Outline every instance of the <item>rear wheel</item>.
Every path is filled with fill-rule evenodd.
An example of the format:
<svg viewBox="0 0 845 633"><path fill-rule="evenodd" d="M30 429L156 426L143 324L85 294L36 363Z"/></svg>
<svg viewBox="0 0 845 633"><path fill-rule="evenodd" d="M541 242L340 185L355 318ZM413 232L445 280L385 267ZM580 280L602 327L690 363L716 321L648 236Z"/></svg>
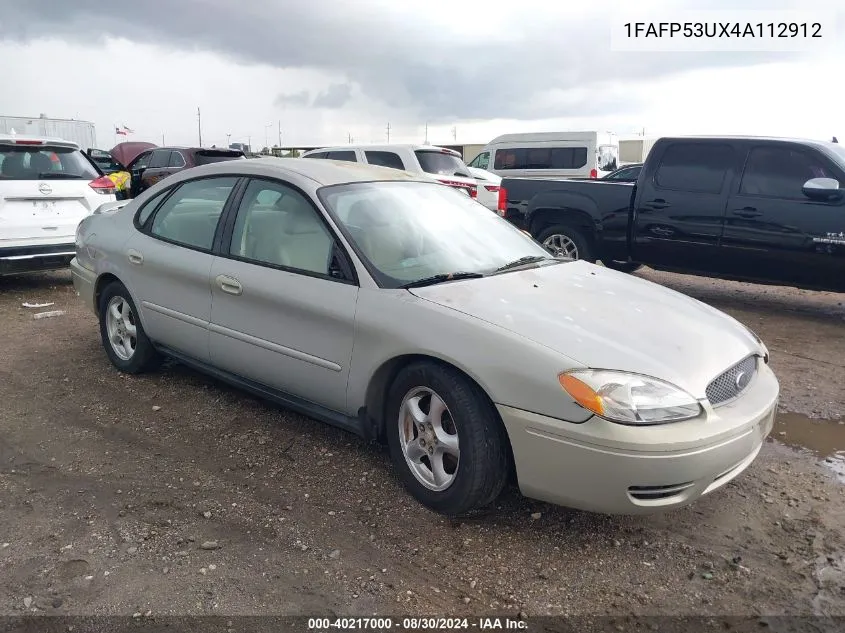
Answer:
<svg viewBox="0 0 845 633"><path fill-rule="evenodd" d="M566 225L553 225L541 231L537 239L554 255L567 257L573 259L582 259L591 262L595 261L591 239L582 228Z"/></svg>
<svg viewBox="0 0 845 633"><path fill-rule="evenodd" d="M103 290L99 302L99 312L101 339L106 353L113 365L123 372L133 374L145 372L155 368L160 361L160 357L147 337L140 322L136 308L128 291L122 283L114 281Z"/></svg>
<svg viewBox="0 0 845 633"><path fill-rule="evenodd" d="M488 505L496 499L506 483L509 471L508 464L507 438L493 406L480 389L455 369L432 362L421 362L409 366L400 371L389 392L387 407L387 438L393 464L407 490L420 502L434 510L450 516L463 515Z"/></svg>

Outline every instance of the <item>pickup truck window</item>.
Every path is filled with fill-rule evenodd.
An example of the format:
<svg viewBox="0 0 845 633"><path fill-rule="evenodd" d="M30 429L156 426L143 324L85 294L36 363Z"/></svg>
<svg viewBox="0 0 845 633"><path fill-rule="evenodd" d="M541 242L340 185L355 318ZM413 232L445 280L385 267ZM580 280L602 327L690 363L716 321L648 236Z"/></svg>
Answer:
<svg viewBox="0 0 845 633"><path fill-rule="evenodd" d="M832 178L836 177L817 160L804 151L785 147L757 147L751 151L747 162L740 189L740 194L792 199L805 199L802 190L804 183L808 180L821 177Z"/></svg>
<svg viewBox="0 0 845 633"><path fill-rule="evenodd" d="M580 169L587 164L588 151L587 147L535 147L533 148L510 148L498 150L495 155L494 166L495 170L520 169Z"/></svg>
<svg viewBox="0 0 845 633"><path fill-rule="evenodd" d="M734 151L730 146L706 143L676 143L669 146L663 154L655 175L655 183L658 188L679 191L717 194L721 192L728 169L734 162Z"/></svg>

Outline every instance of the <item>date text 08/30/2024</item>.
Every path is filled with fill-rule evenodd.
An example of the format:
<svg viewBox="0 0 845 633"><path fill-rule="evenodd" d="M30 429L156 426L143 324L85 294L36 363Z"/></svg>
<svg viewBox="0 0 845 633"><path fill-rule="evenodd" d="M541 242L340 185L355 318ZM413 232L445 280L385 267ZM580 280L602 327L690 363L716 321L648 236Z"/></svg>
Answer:
<svg viewBox="0 0 845 633"><path fill-rule="evenodd" d="M529 627L526 620L517 618L499 617L448 618L428 617L406 617L400 618L380 617L362 618L364 617L344 618L308 618L308 631L316 633L340 630L366 630L377 631L394 630L401 631L434 630L525 630Z"/></svg>

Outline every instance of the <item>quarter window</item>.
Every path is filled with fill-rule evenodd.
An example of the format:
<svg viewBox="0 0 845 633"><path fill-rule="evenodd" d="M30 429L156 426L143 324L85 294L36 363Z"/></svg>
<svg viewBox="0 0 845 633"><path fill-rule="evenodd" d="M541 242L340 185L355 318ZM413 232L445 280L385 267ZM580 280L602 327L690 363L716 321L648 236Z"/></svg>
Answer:
<svg viewBox="0 0 845 633"><path fill-rule="evenodd" d="M227 200L238 179L230 177L200 179L187 182L181 185L175 193L166 200L154 215L150 231L152 235L187 246L205 250L211 250L217 225Z"/></svg>
<svg viewBox="0 0 845 633"><path fill-rule="evenodd" d="M345 277L341 272L333 237L313 206L305 196L294 189L281 183L259 180L255 180L247 187L236 219L229 251L231 255L258 263L266 264L334 277Z"/></svg>
<svg viewBox="0 0 845 633"><path fill-rule="evenodd" d="M368 163L374 165L392 168L401 170L405 170L405 167L401 158L398 154L388 151L365 151L365 156Z"/></svg>
<svg viewBox="0 0 845 633"><path fill-rule="evenodd" d="M668 147L662 157L655 176L655 183L659 188L678 191L717 194L721 192L728 170L734 163L734 153L731 146L705 143L676 143Z"/></svg>
<svg viewBox="0 0 845 633"><path fill-rule="evenodd" d="M802 192L804 183L812 178L833 177L831 171L805 152L789 147L755 147L750 153L740 188L740 194L792 199L799 199L804 197Z"/></svg>
<svg viewBox="0 0 845 633"><path fill-rule="evenodd" d="M328 152L326 158L331 160L335 160L353 162L357 162L356 155L354 151L331 151L333 152Z"/></svg>
<svg viewBox="0 0 845 633"><path fill-rule="evenodd" d="M165 190L157 194L146 203L142 207L137 217L137 226L141 227L145 225L147 221L163 199L170 192L170 188Z"/></svg>

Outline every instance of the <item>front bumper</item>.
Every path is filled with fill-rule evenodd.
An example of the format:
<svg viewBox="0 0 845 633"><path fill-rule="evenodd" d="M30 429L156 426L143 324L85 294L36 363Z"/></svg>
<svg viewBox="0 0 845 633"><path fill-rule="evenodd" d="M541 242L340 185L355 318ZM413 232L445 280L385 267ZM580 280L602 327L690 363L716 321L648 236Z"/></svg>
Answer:
<svg viewBox="0 0 845 633"><path fill-rule="evenodd" d="M75 256L70 262L70 267L72 278L74 288L77 294L94 313L98 313L97 307L95 301L95 291L96 277L95 273L81 266Z"/></svg>
<svg viewBox="0 0 845 633"><path fill-rule="evenodd" d="M8 248L0 248L0 274L14 274L54 270L66 268L75 254L75 244L57 244Z"/></svg>
<svg viewBox="0 0 845 633"><path fill-rule="evenodd" d="M497 404L511 441L520 489L525 496L568 507L607 514L647 514L684 506L722 486L738 475L752 463L773 426L780 386L768 365L762 364L760 370L741 398L714 410L708 406L705 415L690 421L643 427L623 427L594 416L580 425Z"/></svg>

